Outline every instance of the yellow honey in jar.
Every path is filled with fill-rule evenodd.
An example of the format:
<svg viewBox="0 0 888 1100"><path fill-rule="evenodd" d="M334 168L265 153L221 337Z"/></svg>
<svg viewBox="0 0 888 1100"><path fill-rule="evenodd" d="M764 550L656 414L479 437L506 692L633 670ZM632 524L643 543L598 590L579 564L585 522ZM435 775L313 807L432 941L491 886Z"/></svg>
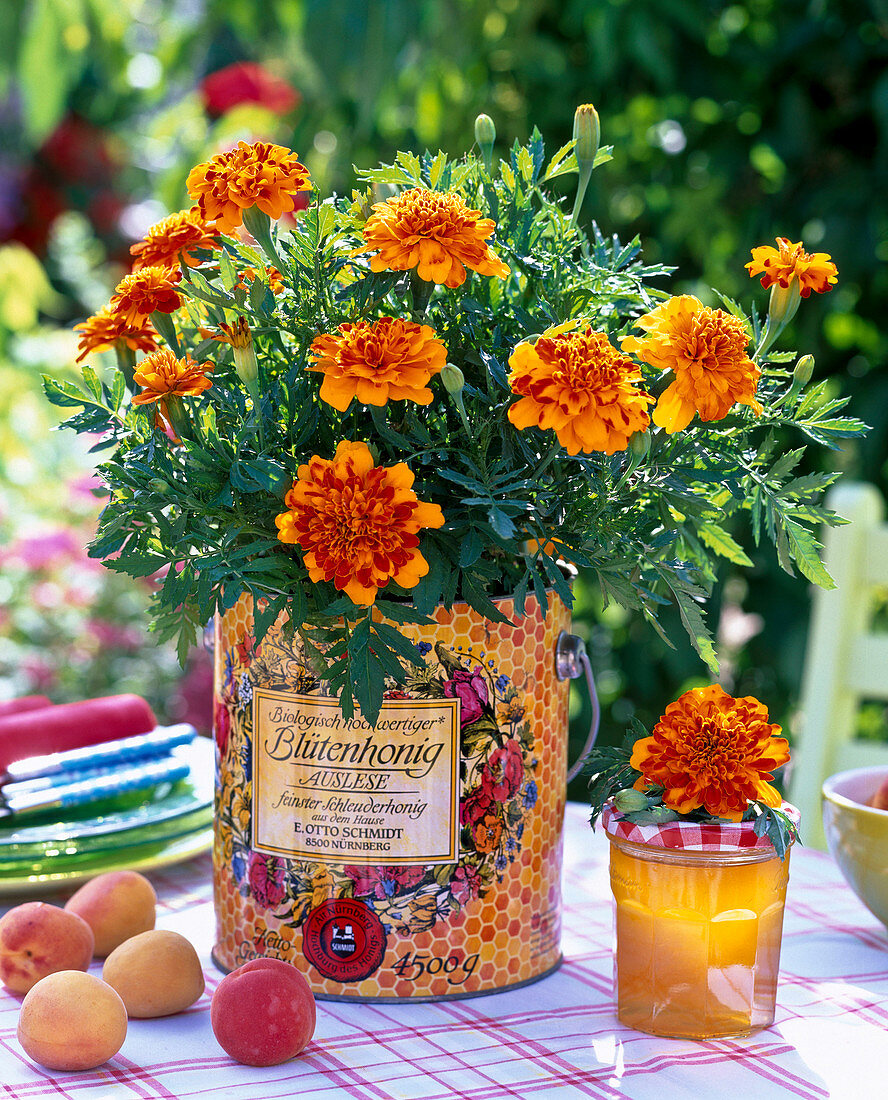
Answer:
<svg viewBox="0 0 888 1100"><path fill-rule="evenodd" d="M661 848L631 842L610 835L610 874L616 913L615 987L619 1020L625 1025L651 1034L699 1039L744 1035L771 1025L774 1015L789 855L782 861L771 848L721 850L716 852Z"/></svg>

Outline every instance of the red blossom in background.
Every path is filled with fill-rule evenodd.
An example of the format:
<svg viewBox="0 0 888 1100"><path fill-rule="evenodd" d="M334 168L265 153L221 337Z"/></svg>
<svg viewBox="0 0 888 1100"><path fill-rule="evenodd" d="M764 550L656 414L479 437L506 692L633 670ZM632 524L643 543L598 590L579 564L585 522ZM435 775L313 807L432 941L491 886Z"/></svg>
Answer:
<svg viewBox="0 0 888 1100"><path fill-rule="evenodd" d="M251 62L236 62L210 74L201 82L200 89L206 111L213 117L217 117L242 104L258 104L277 114L286 114L297 106L301 100L299 92L283 79L273 74L259 64Z"/></svg>
<svg viewBox="0 0 888 1100"><path fill-rule="evenodd" d="M189 656L185 670L169 700L168 711L170 720L189 723L202 733L210 731L213 725L214 710L213 697L213 666L211 657L202 648L196 647Z"/></svg>
<svg viewBox="0 0 888 1100"><path fill-rule="evenodd" d="M22 166L14 181L14 197L4 200L0 195L0 207L12 204L8 210L0 209L0 228L6 223L3 237L21 242L39 257L45 253L52 224L59 215L69 209L79 209L88 214L98 231L114 239L117 235L117 220L124 206L122 198L112 188L118 165L112 152L114 140L102 129L73 113L63 119L26 166Z"/></svg>

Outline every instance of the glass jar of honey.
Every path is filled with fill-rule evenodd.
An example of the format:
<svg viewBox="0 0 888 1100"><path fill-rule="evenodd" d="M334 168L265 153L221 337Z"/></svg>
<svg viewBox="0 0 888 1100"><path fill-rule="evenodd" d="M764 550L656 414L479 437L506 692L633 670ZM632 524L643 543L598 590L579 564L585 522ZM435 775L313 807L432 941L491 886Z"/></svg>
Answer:
<svg viewBox="0 0 888 1100"><path fill-rule="evenodd" d="M659 827L658 845L631 840L613 830L614 814L605 822L610 842L610 878L615 901L616 935L614 971L618 1018L626 1026L656 1035L698 1039L747 1035L770 1025L774 1019L784 906L789 868L789 851L781 861L770 844L753 835L751 826L710 826L708 850L695 850L693 842L682 847L682 824ZM757 846L747 847L736 841L739 837ZM648 833L651 827L624 832ZM702 826L693 825L698 837ZM722 842L711 839L721 833Z"/></svg>

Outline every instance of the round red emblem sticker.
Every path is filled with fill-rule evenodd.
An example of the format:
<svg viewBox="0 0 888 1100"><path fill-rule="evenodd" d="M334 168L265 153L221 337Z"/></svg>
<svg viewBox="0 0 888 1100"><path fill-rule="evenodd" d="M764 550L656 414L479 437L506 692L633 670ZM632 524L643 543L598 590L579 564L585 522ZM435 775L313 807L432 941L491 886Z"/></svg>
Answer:
<svg viewBox="0 0 888 1100"><path fill-rule="evenodd" d="M387 945L385 930L378 916L364 903L350 899L327 900L310 912L303 926L303 954L322 976L342 982L360 981L374 973L382 963Z"/></svg>

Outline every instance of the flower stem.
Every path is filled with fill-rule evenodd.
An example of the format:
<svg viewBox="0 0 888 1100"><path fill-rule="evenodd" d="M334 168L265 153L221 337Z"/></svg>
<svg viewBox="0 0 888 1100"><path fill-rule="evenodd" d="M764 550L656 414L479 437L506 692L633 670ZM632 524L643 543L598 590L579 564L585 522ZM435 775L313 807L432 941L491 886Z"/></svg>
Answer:
<svg viewBox="0 0 888 1100"><path fill-rule="evenodd" d="M264 452L265 448L265 440L264 427L260 404L260 395L257 377L246 382L247 388L251 396L253 404L253 414L257 427L259 446L260 451Z"/></svg>
<svg viewBox="0 0 888 1100"><path fill-rule="evenodd" d="M579 167L578 174L577 190L573 209L570 220L570 227L576 231L580 212L585 196L591 176L592 170L591 164L584 164Z"/></svg>
<svg viewBox="0 0 888 1100"><path fill-rule="evenodd" d="M244 209L243 222L248 231L256 240L267 256L271 258L278 269L283 271L284 265L278 252L271 230L271 221L268 215L255 206Z"/></svg>
<svg viewBox="0 0 888 1100"><path fill-rule="evenodd" d="M410 272L409 278L413 302L413 309L414 315L421 317L426 313L434 288L434 283L420 277L414 267Z"/></svg>
<svg viewBox="0 0 888 1100"><path fill-rule="evenodd" d="M136 385L134 380L135 366L135 354L133 350L126 345L124 341L118 340L115 344L115 349L117 364L118 368L124 376L127 387L131 393L135 393Z"/></svg>
<svg viewBox="0 0 888 1100"><path fill-rule="evenodd" d="M551 464L558 455L558 450L553 447L537 467L532 476L532 480L537 480L541 475Z"/></svg>
<svg viewBox="0 0 888 1100"><path fill-rule="evenodd" d="M169 422L177 436L181 439L191 438L191 427L187 412L181 397L174 395L169 395L164 403Z"/></svg>
<svg viewBox="0 0 888 1100"><path fill-rule="evenodd" d="M452 395L458 412L468 436L470 440L474 441L474 434L467 416L465 409L462 395L462 391Z"/></svg>

